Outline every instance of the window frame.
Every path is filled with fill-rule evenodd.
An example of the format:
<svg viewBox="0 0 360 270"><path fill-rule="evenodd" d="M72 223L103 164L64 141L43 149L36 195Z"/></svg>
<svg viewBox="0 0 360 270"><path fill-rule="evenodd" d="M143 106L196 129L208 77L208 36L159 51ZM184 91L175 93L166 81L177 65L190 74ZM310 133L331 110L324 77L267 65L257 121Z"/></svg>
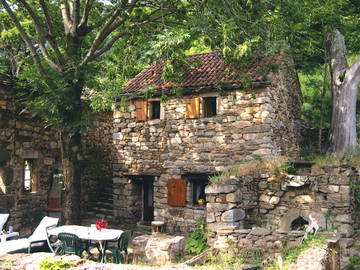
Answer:
<svg viewBox="0 0 360 270"><path fill-rule="evenodd" d="M203 111L202 109L202 114L204 118L214 117L218 115L218 100L217 96L205 96L203 97L202 98L202 105ZM212 108L210 110L209 108L209 104Z"/></svg>
<svg viewBox="0 0 360 270"><path fill-rule="evenodd" d="M30 159L28 158L23 160L23 168L22 187L23 191L27 193L37 193L38 191L38 181L36 172L35 167L36 169L36 159ZM26 188L26 182L29 182L29 188ZM27 174L26 176L27 172L29 174L29 178L27 180ZM28 171L26 164L28 164Z"/></svg>
<svg viewBox="0 0 360 270"><path fill-rule="evenodd" d="M161 104L160 100L149 100L148 103L148 119L151 120L157 119L161 119ZM155 107L158 107L157 112L158 115L155 118L154 115L154 107L155 103L157 106Z"/></svg>
<svg viewBox="0 0 360 270"><path fill-rule="evenodd" d="M205 206L206 202L206 197L205 190L206 186L210 183L209 180L209 174L185 174L187 175L183 175L183 178L187 180L190 185L189 191L190 193L188 199L191 199L190 203L194 206ZM201 205L199 202L200 198L204 200L204 203ZM199 187L201 190L197 193ZM202 195L202 197L200 193L204 193Z"/></svg>

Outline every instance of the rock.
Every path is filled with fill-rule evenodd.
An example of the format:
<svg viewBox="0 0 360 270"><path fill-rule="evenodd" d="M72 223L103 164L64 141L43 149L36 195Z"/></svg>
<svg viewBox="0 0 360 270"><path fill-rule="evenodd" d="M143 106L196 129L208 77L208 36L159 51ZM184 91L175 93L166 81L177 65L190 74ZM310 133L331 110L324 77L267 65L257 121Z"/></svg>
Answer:
<svg viewBox="0 0 360 270"><path fill-rule="evenodd" d="M247 264L240 266L241 267L237 269L241 270L259 270L264 269L260 266L256 265L248 265Z"/></svg>
<svg viewBox="0 0 360 270"><path fill-rule="evenodd" d="M346 214L344 215L340 215L336 216L335 221L342 223L346 223L349 224L353 223L353 221L350 215Z"/></svg>
<svg viewBox="0 0 360 270"><path fill-rule="evenodd" d="M245 211L242 209L234 209L226 211L222 214L221 219L224 222L235 222L244 219L245 215Z"/></svg>
<svg viewBox="0 0 360 270"><path fill-rule="evenodd" d="M241 194L229 193L231 194L227 194L226 197L226 201L229 202L240 202L242 200L242 196Z"/></svg>
<svg viewBox="0 0 360 270"><path fill-rule="evenodd" d="M183 252L185 244L185 236L177 236L173 237L169 236L164 237L151 237L147 243L145 249L145 254L147 259L150 263L158 265L162 265L170 262L174 262L177 254Z"/></svg>
<svg viewBox="0 0 360 270"><path fill-rule="evenodd" d="M210 223L215 222L215 217L214 213L207 213L206 220L206 222Z"/></svg>
<svg viewBox="0 0 360 270"><path fill-rule="evenodd" d="M283 191L287 189L287 187L300 187L305 185L310 184L310 180L308 176L291 175L287 175L284 182L283 182L281 187Z"/></svg>
<svg viewBox="0 0 360 270"><path fill-rule="evenodd" d="M348 224L344 224L339 227L339 232L344 235L344 236L348 238L352 236L354 234L354 230L352 226Z"/></svg>
<svg viewBox="0 0 360 270"><path fill-rule="evenodd" d="M339 241L340 247L344 249L346 248L346 249L353 246L353 245L355 241L353 238L341 238Z"/></svg>
<svg viewBox="0 0 360 270"><path fill-rule="evenodd" d="M226 193L230 193L236 191L238 187L237 185L219 184L212 184L207 186L206 185L205 192L207 194L213 194Z"/></svg>
<svg viewBox="0 0 360 270"><path fill-rule="evenodd" d="M236 207L236 204L232 203L220 203L214 202L216 203L208 203L206 204L206 208L208 212L222 212L228 210L229 210Z"/></svg>
<svg viewBox="0 0 360 270"><path fill-rule="evenodd" d="M279 197L273 196L272 196L269 201L269 203L275 205L279 203L280 199Z"/></svg>
<svg viewBox="0 0 360 270"><path fill-rule="evenodd" d="M257 227L256 227L252 229L250 233L251 235L262 236L270 235L271 233L271 231L265 228Z"/></svg>

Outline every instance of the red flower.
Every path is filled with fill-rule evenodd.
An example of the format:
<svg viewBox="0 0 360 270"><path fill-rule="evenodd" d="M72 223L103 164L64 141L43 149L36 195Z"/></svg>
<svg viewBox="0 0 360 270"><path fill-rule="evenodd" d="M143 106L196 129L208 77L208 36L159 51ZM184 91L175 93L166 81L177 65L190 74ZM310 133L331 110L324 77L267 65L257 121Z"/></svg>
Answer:
<svg viewBox="0 0 360 270"><path fill-rule="evenodd" d="M96 221L96 229L100 231L103 229L105 229L108 225L108 221L103 219L100 219Z"/></svg>

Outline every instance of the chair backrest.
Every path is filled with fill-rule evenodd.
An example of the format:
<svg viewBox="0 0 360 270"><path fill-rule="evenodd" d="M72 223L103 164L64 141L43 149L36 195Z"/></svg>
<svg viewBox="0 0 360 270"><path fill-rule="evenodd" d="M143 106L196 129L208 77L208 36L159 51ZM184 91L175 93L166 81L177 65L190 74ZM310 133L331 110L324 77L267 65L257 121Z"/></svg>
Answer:
<svg viewBox="0 0 360 270"><path fill-rule="evenodd" d="M77 246L79 241L79 237L77 235L70 233L60 233L58 234L58 238L63 244L64 250L64 254L77 254L77 250L78 248Z"/></svg>
<svg viewBox="0 0 360 270"><path fill-rule="evenodd" d="M0 214L0 231L2 231L4 226L8 219L9 215L10 214Z"/></svg>
<svg viewBox="0 0 360 270"><path fill-rule="evenodd" d="M118 241L118 249L121 251L125 251L127 254L127 248L133 233L131 232L133 231L126 231L122 233Z"/></svg>
<svg viewBox="0 0 360 270"><path fill-rule="evenodd" d="M47 232L46 228L50 226L56 226L59 220L59 218L57 218L45 216L41 221L33 233L29 238L29 240L35 241L40 240L47 240Z"/></svg>

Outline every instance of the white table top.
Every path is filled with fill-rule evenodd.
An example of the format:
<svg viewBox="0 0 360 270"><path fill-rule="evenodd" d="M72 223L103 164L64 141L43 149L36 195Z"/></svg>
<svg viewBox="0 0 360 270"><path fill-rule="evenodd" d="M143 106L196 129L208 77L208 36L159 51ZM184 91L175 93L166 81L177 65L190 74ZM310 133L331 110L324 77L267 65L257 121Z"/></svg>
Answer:
<svg viewBox="0 0 360 270"><path fill-rule="evenodd" d="M48 230L49 235L57 235L60 233L72 233L76 235L81 239L88 240L102 241L111 240L115 240L119 238L123 232L122 230L108 229L103 229L100 231L98 230L94 227L80 226L76 225L66 225L57 227Z"/></svg>

